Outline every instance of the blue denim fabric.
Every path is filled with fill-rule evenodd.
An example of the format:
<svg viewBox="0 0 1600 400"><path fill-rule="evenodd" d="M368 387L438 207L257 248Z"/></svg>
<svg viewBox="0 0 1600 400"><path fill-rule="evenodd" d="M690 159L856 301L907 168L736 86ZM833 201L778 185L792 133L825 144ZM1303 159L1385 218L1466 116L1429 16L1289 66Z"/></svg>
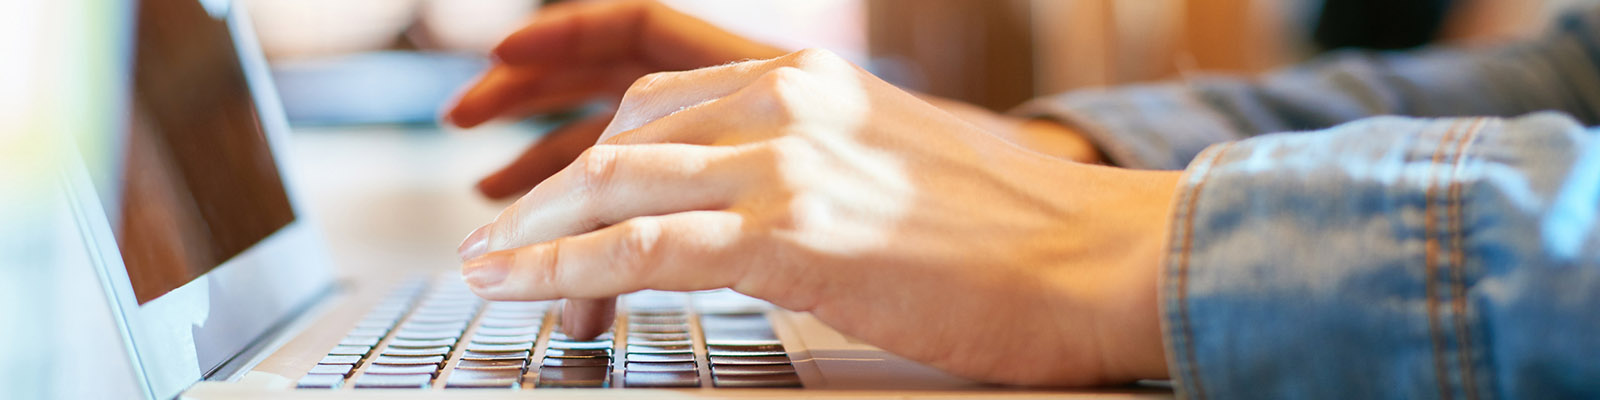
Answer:
<svg viewBox="0 0 1600 400"><path fill-rule="evenodd" d="M1108 90L1089 90L1036 99L1014 110L1015 114L1056 119L1076 128L1099 146L1113 164L1131 168L1180 170L1209 145L1271 133L1322 129L1361 118L1385 115L1400 115L1417 117L1482 116L1511 117L1539 111L1562 111L1589 125L1600 124L1600 6L1563 16L1552 32L1534 41L1490 49L1439 48L1406 52L1341 52L1259 78L1203 77L1177 83L1142 85Z"/></svg>
<svg viewBox="0 0 1600 400"><path fill-rule="evenodd" d="M1163 291L1164 325L1173 377L1181 394L1196 399L1274 398L1600 398L1600 178L1600 141L1570 118L1552 113L1513 119L1441 119L1373 118L1314 133L1266 136L1209 147L1188 169L1176 204Z"/></svg>
<svg viewBox="0 0 1600 400"><path fill-rule="evenodd" d="M1035 100L1016 110L1019 115L1058 119L1090 137L1115 164L1133 168L1176 169L1189 165L1177 200L1163 289L1163 321L1171 372L1180 396L1199 399L1284 398L1600 398L1600 168L1600 140L1582 126L1600 123L1600 6L1567 15L1550 34L1532 42L1484 50L1435 49L1401 53L1342 53L1258 79L1204 78L1186 82L1074 93ZM1418 118L1480 115L1487 118Z"/></svg>

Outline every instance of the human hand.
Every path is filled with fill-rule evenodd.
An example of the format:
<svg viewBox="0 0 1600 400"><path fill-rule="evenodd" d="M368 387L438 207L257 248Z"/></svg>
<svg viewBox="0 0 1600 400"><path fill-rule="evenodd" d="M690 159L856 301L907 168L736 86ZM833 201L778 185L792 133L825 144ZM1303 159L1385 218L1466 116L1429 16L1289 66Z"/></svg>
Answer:
<svg viewBox="0 0 1600 400"><path fill-rule="evenodd" d="M960 375L990 382L1051 385L1093 385L1167 376L1157 318L1157 274L1177 172L1135 171L1073 163L1016 147L864 72L826 51L804 51L777 58L676 73L651 74L630 88L601 143L523 197L490 223L473 232L462 245L464 278L478 295L495 300L604 299L643 289L685 291L727 287L791 310L807 311L839 331L908 358ZM564 328L591 336L609 325L608 312L569 308Z"/></svg>
<svg viewBox="0 0 1600 400"><path fill-rule="evenodd" d="M492 52L496 61L486 73L464 91L445 114L445 121L467 129L498 117L518 117L569 110L594 101L615 102L633 81L648 73L692 69L742 60L777 57L784 51L734 35L654 1L561 2L544 8L524 27L504 39ZM510 164L480 181L477 188L489 198L502 198L521 194L562 168L593 143L611 117L609 113L588 118L553 131Z"/></svg>

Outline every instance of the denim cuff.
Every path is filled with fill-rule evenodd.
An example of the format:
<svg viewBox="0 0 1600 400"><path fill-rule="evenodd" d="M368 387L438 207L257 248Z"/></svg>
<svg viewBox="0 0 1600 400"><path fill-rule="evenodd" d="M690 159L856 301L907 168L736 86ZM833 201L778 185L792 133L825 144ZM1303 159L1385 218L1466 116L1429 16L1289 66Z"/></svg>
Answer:
<svg viewBox="0 0 1600 400"><path fill-rule="evenodd" d="M1480 132L1500 129L1505 123L1495 119L1455 119L1429 120L1386 117L1364 120L1313 133L1265 136L1211 146L1196 157L1179 184L1161 291L1164 339L1175 386L1183 397L1201 399L1342 397L1347 398L1468 398L1485 384L1482 354L1470 338L1482 338L1463 294L1473 275L1464 272L1462 206L1469 200L1459 185Z"/></svg>

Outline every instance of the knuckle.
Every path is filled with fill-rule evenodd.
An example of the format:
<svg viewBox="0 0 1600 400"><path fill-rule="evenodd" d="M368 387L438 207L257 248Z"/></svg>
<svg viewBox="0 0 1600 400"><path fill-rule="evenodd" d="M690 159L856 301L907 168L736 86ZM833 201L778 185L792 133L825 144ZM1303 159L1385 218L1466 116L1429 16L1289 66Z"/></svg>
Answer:
<svg viewBox="0 0 1600 400"><path fill-rule="evenodd" d="M584 151L578 159L579 182L578 189L588 198L595 198L595 196L602 196L612 180L616 172L618 159L623 147L619 145L596 145Z"/></svg>
<svg viewBox="0 0 1600 400"><path fill-rule="evenodd" d="M830 67L835 66L844 61L844 59L831 51L820 48L807 48L791 53L790 61L790 65L804 69L810 69L813 67Z"/></svg>
<svg viewBox="0 0 1600 400"><path fill-rule="evenodd" d="M622 276L632 279L638 279L646 275L654 266L657 260L656 255L662 237L661 226L656 219L648 217L632 218L624 223L621 236L615 241L610 255L615 262Z"/></svg>
<svg viewBox="0 0 1600 400"><path fill-rule="evenodd" d="M805 86L806 72L798 68L787 66L775 68L764 73L751 83L751 98L749 103L755 107L759 113L780 117L782 121L789 121L796 118L796 112L801 106L799 96L800 92Z"/></svg>
<svg viewBox="0 0 1600 400"><path fill-rule="evenodd" d="M654 72L642 76L636 79L625 91L620 107L622 109L627 109L648 97L659 91L661 86L670 79L673 72Z"/></svg>
<svg viewBox="0 0 1600 400"><path fill-rule="evenodd" d="M805 70L836 70L845 67L851 66L850 62L834 53L834 51L824 50L824 48L806 48L806 50L801 50L791 54L790 65Z"/></svg>

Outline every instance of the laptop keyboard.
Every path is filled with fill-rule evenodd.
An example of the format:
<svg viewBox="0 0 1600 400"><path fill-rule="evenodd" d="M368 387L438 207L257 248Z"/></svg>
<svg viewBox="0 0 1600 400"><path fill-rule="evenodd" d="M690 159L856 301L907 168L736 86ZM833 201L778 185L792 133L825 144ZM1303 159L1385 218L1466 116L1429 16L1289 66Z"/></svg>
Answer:
<svg viewBox="0 0 1600 400"><path fill-rule="evenodd" d="M402 285L374 308L296 384L300 389L431 389L648 388L797 388L803 386L790 359L762 310L696 310L689 293L643 292L624 296L618 307L619 318L612 330L592 340L579 341L560 333L559 302L489 302L476 297L455 277L442 277L431 282L420 280Z"/></svg>

